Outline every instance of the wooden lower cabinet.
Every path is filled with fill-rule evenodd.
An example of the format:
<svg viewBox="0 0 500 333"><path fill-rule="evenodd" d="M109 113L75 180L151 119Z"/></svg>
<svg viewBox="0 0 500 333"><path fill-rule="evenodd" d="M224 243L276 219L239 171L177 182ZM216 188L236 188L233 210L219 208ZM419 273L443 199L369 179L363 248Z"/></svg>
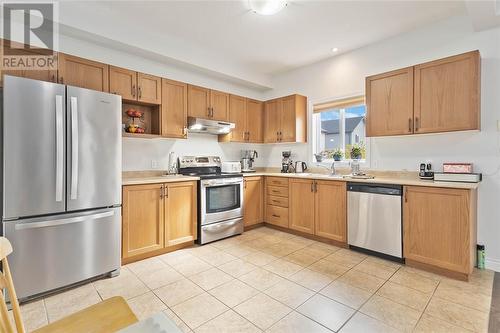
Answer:
<svg viewBox="0 0 500 333"><path fill-rule="evenodd" d="M196 182L180 182L178 183L171 183L165 184L165 244L166 247L196 240L197 236L197 186Z"/></svg>
<svg viewBox="0 0 500 333"><path fill-rule="evenodd" d="M123 186L122 231L122 260L127 263L164 252L168 252L170 248L178 246L184 243L191 244L197 237L197 182L177 182L176 183L133 185Z"/></svg>
<svg viewBox="0 0 500 333"><path fill-rule="evenodd" d="M290 179L290 228L295 230L333 240L343 243L347 243L346 194L346 186L345 182L325 181L306 179Z"/></svg>
<svg viewBox="0 0 500 333"><path fill-rule="evenodd" d="M315 235L334 240L343 243L347 243L347 216L346 211L347 203L346 184L345 182L327 181L316 181L315 190L314 225Z"/></svg>
<svg viewBox="0 0 500 333"><path fill-rule="evenodd" d="M459 278L466 279L473 269L475 262L476 232L476 190L442 188L411 186L405 186L404 205L403 204L404 256L409 264L414 263L426 265L438 271L444 270Z"/></svg>
<svg viewBox="0 0 500 333"><path fill-rule="evenodd" d="M150 185L141 185L123 186L123 193L122 224L122 258L128 258L164 248L164 211L162 194L164 186L163 184L152 184Z"/></svg>
<svg viewBox="0 0 500 333"><path fill-rule="evenodd" d="M263 222L263 177L256 176L258 177L244 177L244 225L248 226L256 224Z"/></svg>
<svg viewBox="0 0 500 333"><path fill-rule="evenodd" d="M290 179L290 194L289 199L290 219L289 228L309 234L314 234L314 207L315 203L314 180L308 179Z"/></svg>
<svg viewBox="0 0 500 333"><path fill-rule="evenodd" d="M273 177L265 177L265 196L266 200L265 211L265 222L284 228L289 228L289 178Z"/></svg>

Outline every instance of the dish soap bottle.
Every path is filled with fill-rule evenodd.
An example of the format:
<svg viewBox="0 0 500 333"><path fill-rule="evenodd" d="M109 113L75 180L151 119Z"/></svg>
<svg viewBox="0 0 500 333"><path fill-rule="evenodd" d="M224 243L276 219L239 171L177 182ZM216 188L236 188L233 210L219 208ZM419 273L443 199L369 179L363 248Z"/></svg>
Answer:
<svg viewBox="0 0 500 333"><path fill-rule="evenodd" d="M477 268L480 269L485 269L485 246L483 245L479 245L478 243L477 248Z"/></svg>

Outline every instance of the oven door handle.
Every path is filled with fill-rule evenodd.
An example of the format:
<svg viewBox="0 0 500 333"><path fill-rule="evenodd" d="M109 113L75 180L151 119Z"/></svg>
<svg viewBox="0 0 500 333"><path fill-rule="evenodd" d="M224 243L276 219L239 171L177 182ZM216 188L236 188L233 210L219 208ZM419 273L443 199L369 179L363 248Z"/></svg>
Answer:
<svg viewBox="0 0 500 333"><path fill-rule="evenodd" d="M241 181L238 181L234 182L219 183L215 184L203 184L202 182L202 187L206 187L204 188L211 187L217 187L231 185L241 185L244 183Z"/></svg>

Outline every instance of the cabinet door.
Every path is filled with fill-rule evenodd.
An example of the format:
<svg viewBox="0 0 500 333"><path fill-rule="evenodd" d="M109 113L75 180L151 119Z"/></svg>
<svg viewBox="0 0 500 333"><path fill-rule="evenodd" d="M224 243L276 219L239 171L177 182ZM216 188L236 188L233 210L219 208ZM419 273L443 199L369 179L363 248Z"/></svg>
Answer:
<svg viewBox="0 0 500 333"><path fill-rule="evenodd" d="M289 224L291 229L294 229L305 233L314 234L314 203L315 195L313 191L314 189L314 181L306 179L291 179L289 185L290 186L289 195L290 222Z"/></svg>
<svg viewBox="0 0 500 333"><path fill-rule="evenodd" d="M315 226L315 235L346 243L347 241L347 225L346 212L347 208L346 203L346 182L326 181L316 181L315 202L315 216L314 220Z"/></svg>
<svg viewBox="0 0 500 333"><path fill-rule="evenodd" d="M197 236L197 182L180 182L178 183L171 183L165 184L165 231L166 247L196 240Z"/></svg>
<svg viewBox="0 0 500 333"><path fill-rule="evenodd" d="M161 128L161 134L166 137L181 138L187 138L187 84L180 82L164 79L162 81Z"/></svg>
<svg viewBox="0 0 500 333"><path fill-rule="evenodd" d="M47 64L51 64L54 65L50 68L38 70L0 70L0 87L3 87L3 75L8 75L21 77L50 82L57 82L57 61L51 61L58 55L55 51L53 56L50 51L42 49L25 49L21 43L0 39L0 42L3 43L3 52L0 52L0 64L4 64L4 55L7 57L13 52L15 56L24 59L24 57L34 57L41 56L48 57ZM14 47L16 50L11 51ZM7 61L8 57L5 61Z"/></svg>
<svg viewBox="0 0 500 333"><path fill-rule="evenodd" d="M210 102L212 110L211 117L212 119L222 121L227 121L229 117L229 94L211 89L210 94Z"/></svg>
<svg viewBox="0 0 500 333"><path fill-rule="evenodd" d="M296 142L296 110L295 95L281 98L281 104L282 106L280 116L280 137L279 142Z"/></svg>
<svg viewBox="0 0 500 333"><path fill-rule="evenodd" d="M264 121L264 143L273 143L278 142L279 133L280 129L281 111L281 100L279 99L269 101L265 102Z"/></svg>
<svg viewBox="0 0 500 333"><path fill-rule="evenodd" d="M367 126L366 130L367 136L383 136L413 134L413 67L406 68L366 78L366 103L367 109L366 118Z"/></svg>
<svg viewBox="0 0 500 333"><path fill-rule="evenodd" d="M247 133L247 141L254 143L263 143L263 119L264 103L256 100L247 99L246 123Z"/></svg>
<svg viewBox="0 0 500 333"><path fill-rule="evenodd" d="M205 88L192 85L188 85L188 116L208 119L211 113L210 106L210 90Z"/></svg>
<svg viewBox="0 0 500 333"><path fill-rule="evenodd" d="M110 66L109 71L109 91L114 94L121 95L123 100L137 100L137 72L122 68Z"/></svg>
<svg viewBox="0 0 500 333"><path fill-rule="evenodd" d="M247 107L246 98L234 95L230 95L229 102L229 122L235 123L235 129L233 129L229 135L232 142L245 142L247 139L247 125L246 121Z"/></svg>
<svg viewBox="0 0 500 333"><path fill-rule="evenodd" d="M247 226L263 222L263 181L262 177L245 177L244 182L244 222L245 226Z"/></svg>
<svg viewBox="0 0 500 333"><path fill-rule="evenodd" d="M59 63L58 82L64 84L105 92L109 92L109 82L108 78L109 70L109 65L77 57L65 54L59 53Z"/></svg>
<svg viewBox="0 0 500 333"><path fill-rule="evenodd" d="M403 210L404 220L404 256L408 259L446 269L469 274L472 269L471 242L475 244L475 240L471 240L470 201L469 190L436 188L414 186L407 186L405 190L405 194Z"/></svg>
<svg viewBox="0 0 500 333"><path fill-rule="evenodd" d="M142 73L139 72L137 76L138 93L138 101L146 103L158 105L161 104L161 78L159 77Z"/></svg>
<svg viewBox="0 0 500 333"><path fill-rule="evenodd" d="M480 128L480 56L478 50L460 55L439 60L415 66L415 100L414 104L415 114L415 133L427 133L466 130L475 130Z"/></svg>
<svg viewBox="0 0 500 333"><path fill-rule="evenodd" d="M152 184L150 185L136 185L123 187L122 239L122 258L127 258L164 248L164 205L162 195L163 184Z"/></svg>

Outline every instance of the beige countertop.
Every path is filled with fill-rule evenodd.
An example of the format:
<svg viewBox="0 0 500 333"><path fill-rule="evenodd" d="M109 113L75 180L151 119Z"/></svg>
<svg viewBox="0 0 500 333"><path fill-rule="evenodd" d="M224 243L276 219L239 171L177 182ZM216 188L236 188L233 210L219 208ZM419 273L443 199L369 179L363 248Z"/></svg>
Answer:
<svg viewBox="0 0 500 333"><path fill-rule="evenodd" d="M377 184L389 184L404 185L421 186L446 188L469 189L478 189L479 183L452 182L440 182L429 180L421 180L414 173L392 172L377 172L377 174L367 173L376 176L372 179L363 179L353 178L346 175L341 175L331 176L327 174L310 172L301 174L293 173L284 173L269 171L257 171L253 173L244 173L244 177L259 176L268 176L281 177L322 180L332 180L348 182L353 182Z"/></svg>
<svg viewBox="0 0 500 333"><path fill-rule="evenodd" d="M144 184L167 183L173 182L192 181L196 181L200 179L199 177L186 176L180 175L166 175L165 172L159 171L135 171L133 172L123 172L122 177L122 185L139 185Z"/></svg>
<svg viewBox="0 0 500 333"><path fill-rule="evenodd" d="M376 177L373 179L359 179L340 174L336 176L331 176L327 173L324 173L322 169L311 170L310 174L307 172L302 174L292 173L281 173L274 169L269 169L265 170L258 170L253 173L243 173L244 177L259 176L267 176L295 178L339 181L378 184L391 184L448 188L467 189L478 189L479 183L449 182L440 182L428 180L422 180L418 178L418 174L414 172L382 171L367 171L368 174ZM133 185L190 181L195 181L201 179L198 177L175 175L166 175L164 171L134 171L132 172L123 172L122 185Z"/></svg>

